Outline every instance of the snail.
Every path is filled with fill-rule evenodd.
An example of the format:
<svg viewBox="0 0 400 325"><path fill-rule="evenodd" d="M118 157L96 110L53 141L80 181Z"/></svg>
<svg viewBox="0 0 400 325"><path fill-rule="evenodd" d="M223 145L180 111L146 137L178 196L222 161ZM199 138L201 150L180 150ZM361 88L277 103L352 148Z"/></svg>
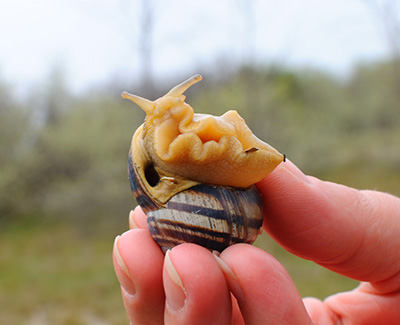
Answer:
<svg viewBox="0 0 400 325"><path fill-rule="evenodd" d="M145 122L134 132L129 153L128 166L129 181L133 195L146 214L149 231L154 239L164 252L181 243L189 242L198 244L212 250L220 251L235 243L253 243L260 232L263 218L263 211L260 193L254 184L273 171L278 164L285 160L285 156L255 136L237 112L232 110L218 117L206 114L195 114L191 106L186 103L184 93L188 88L202 79L201 75L196 75L171 89L166 95L154 101L147 100L138 96L123 92L121 97L132 100L146 112Z"/></svg>

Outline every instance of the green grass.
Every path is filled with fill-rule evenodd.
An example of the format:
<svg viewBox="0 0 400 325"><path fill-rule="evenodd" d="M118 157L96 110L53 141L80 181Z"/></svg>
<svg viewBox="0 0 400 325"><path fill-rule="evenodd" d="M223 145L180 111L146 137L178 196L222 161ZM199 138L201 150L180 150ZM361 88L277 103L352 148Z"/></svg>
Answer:
<svg viewBox="0 0 400 325"><path fill-rule="evenodd" d="M128 320L125 314L116 277L112 265L111 253L115 232L102 228L97 231L92 231L88 234L76 227L66 224L45 221L41 222L22 221L18 223L9 223L1 226L0 235L0 324L127 324ZM286 268L294 280L302 296L315 296L321 299L339 290L348 290L354 288L357 283L328 271L311 262L300 259L286 252L265 235L257 243L277 258Z"/></svg>
<svg viewBox="0 0 400 325"><path fill-rule="evenodd" d="M124 324L128 322L121 300L118 283L113 271L111 254L114 234L86 237L80 232L68 225L56 225L49 223L24 223L3 226L0 232L0 324L27 324L31 323L46 324Z"/></svg>

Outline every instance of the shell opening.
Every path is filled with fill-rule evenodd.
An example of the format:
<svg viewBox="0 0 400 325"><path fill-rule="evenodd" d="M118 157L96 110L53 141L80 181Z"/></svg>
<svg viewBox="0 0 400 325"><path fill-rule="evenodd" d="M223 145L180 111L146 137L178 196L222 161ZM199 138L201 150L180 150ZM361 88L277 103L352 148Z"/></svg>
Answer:
<svg viewBox="0 0 400 325"><path fill-rule="evenodd" d="M159 183L160 179L160 177L155 168L153 164L150 164L145 167L145 172L144 170L146 180L148 184L152 187L154 187Z"/></svg>

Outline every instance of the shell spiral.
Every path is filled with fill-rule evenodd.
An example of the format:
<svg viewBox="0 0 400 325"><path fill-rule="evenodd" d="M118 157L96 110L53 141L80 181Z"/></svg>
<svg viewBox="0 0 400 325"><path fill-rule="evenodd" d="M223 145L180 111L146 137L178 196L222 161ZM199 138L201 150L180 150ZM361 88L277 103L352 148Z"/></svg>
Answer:
<svg viewBox="0 0 400 325"><path fill-rule="evenodd" d="M202 78L198 74L175 87L164 96L153 102L125 92L121 95L133 101L146 111L146 121L137 129L133 137L129 154L128 174L133 195L148 217L148 228L154 239L164 251L180 243L189 242L198 244L213 250L221 251L228 246L239 242L252 243L259 234L262 223L262 205L260 195L254 184L271 172L285 158L278 151L255 136L236 111L230 111L219 117L203 114L195 114L192 109L185 101L184 91Z"/></svg>

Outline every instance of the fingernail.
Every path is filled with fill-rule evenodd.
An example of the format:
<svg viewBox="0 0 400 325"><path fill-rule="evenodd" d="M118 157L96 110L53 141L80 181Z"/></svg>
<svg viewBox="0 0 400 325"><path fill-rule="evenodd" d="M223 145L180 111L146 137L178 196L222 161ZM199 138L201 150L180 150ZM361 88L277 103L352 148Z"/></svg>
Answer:
<svg viewBox="0 0 400 325"><path fill-rule="evenodd" d="M134 219L134 210L131 210L129 214L129 225L130 229L137 229L139 228L135 222Z"/></svg>
<svg viewBox="0 0 400 325"><path fill-rule="evenodd" d="M133 295L135 294L135 287L133 283L127 267L119 252L118 247L118 241L120 237L119 234L115 239L114 243L113 252L115 259L117 265L122 272L120 272L116 268L116 274L120 283L122 287L128 294Z"/></svg>
<svg viewBox="0 0 400 325"><path fill-rule="evenodd" d="M237 277L225 261L219 257L220 253L217 251L213 251L213 255L220 268L224 274L229 287L231 291L239 302L244 300L244 296L243 291L239 283L239 281Z"/></svg>
<svg viewBox="0 0 400 325"><path fill-rule="evenodd" d="M286 162L282 163L279 167L285 169L302 181L307 183L311 183L309 178L294 164L289 160L287 158Z"/></svg>
<svg viewBox="0 0 400 325"><path fill-rule="evenodd" d="M167 276L164 279L164 286L166 297L166 302L169 307L174 311L178 311L184 307L186 296L186 291L184 287L181 279L175 268L172 263L170 257L170 250L168 250L165 255L165 261L164 263Z"/></svg>

